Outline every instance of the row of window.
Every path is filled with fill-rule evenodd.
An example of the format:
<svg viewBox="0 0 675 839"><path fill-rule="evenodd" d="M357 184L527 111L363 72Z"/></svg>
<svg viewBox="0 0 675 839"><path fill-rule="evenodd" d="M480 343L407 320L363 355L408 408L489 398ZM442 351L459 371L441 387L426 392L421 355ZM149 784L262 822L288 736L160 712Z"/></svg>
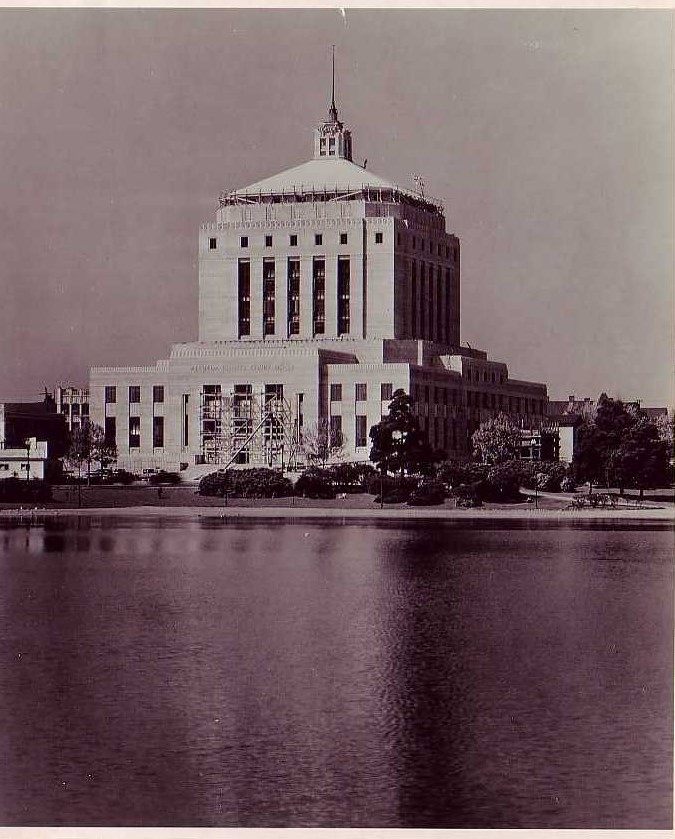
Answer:
<svg viewBox="0 0 675 839"><path fill-rule="evenodd" d="M485 382L491 381L493 384L497 383L497 375L495 371L491 371L489 375L487 370L482 370L482 381ZM468 381L472 381L479 382L481 379L481 374L479 370L474 368L467 371L467 377ZM504 375L499 372L498 378L499 384L504 384Z"/></svg>
<svg viewBox="0 0 675 839"><path fill-rule="evenodd" d="M131 404L137 404L141 402L141 386L128 386L128 402ZM105 404L115 404L117 400L117 390L116 386L105 386ZM164 403L164 386L160 385L154 385L152 392L152 399L153 403Z"/></svg>
<svg viewBox="0 0 675 839"><path fill-rule="evenodd" d="M334 383L330 385L330 402L341 402L343 398L343 385L340 383ZM368 392L367 383L357 383L354 385L355 401L367 401L368 397ZM393 387L392 383L381 383L380 388L380 395L381 401L390 401L393 396Z"/></svg>
<svg viewBox="0 0 675 839"><path fill-rule="evenodd" d="M317 232L314 236L314 246L323 246L324 242L324 234ZM298 246L298 234L289 234L289 246L294 247ZM249 236L245 235L240 237L240 248L249 248ZM339 233L339 245L348 245L348 233ZM218 245L218 241L216 237L210 237L209 242L209 250L216 250ZM374 238L375 244L383 244L383 232L375 232ZM265 247L273 247L273 236L268 234L265 237Z"/></svg>
<svg viewBox="0 0 675 839"><path fill-rule="evenodd" d="M411 308L411 327L413 336L425 336L442 341L449 341L452 337L449 333L452 320L454 302L451 287L451 273L449 268L445 268L445 313L441 304L443 293L443 267L422 261L412 260L410 268Z"/></svg>
<svg viewBox="0 0 675 839"><path fill-rule="evenodd" d="M65 415L71 414L72 416L76 416L80 415L85 416L89 416L89 403L86 402L82 403L71 403L73 404L64 403L61 408L61 413Z"/></svg>
<svg viewBox="0 0 675 839"><path fill-rule="evenodd" d="M516 397L500 394L472 391L467 391L467 407L500 409L510 413L539 414L544 414L544 400L529 399L525 397Z"/></svg>
<svg viewBox="0 0 675 839"><path fill-rule="evenodd" d="M434 255L434 250L439 258L445 253L445 258L449 260L451 256L456 263L459 257L459 250L457 246L452 246L438 242L437 241L435 249L433 240L425 240L422 236L418 239L416 235L412 235L409 240L411 250L423 252L427 250L430 255ZM397 247L403 247L406 242L401 233L397 233Z"/></svg>
<svg viewBox="0 0 675 839"><path fill-rule="evenodd" d="M364 447L368 445L367 424L367 415L355 415L354 438L354 444L356 448ZM343 432L342 415L330 416L330 433L331 439L336 440L342 439Z"/></svg>
<svg viewBox="0 0 675 839"><path fill-rule="evenodd" d="M326 331L326 278L324 258L314 258L312 270L312 329L314 335L323 335ZM263 299L262 328L263 336L277 334L276 305L276 264L273 259L263 260ZM350 315L350 259L339 257L337 267L337 335L349 335L351 326ZM300 260L289 259L287 265L287 313L286 333L289 337L300 334ZM251 268L249 260L240 260L238 264L238 337L251 335Z"/></svg>
<svg viewBox="0 0 675 839"><path fill-rule="evenodd" d="M141 444L141 418L136 416L129 417L128 434L128 445L129 449L140 448ZM152 418L152 442L153 448L160 448L164 447L164 416L156 416ZM104 429L106 443L111 445L116 443L116 417L106 417Z"/></svg>

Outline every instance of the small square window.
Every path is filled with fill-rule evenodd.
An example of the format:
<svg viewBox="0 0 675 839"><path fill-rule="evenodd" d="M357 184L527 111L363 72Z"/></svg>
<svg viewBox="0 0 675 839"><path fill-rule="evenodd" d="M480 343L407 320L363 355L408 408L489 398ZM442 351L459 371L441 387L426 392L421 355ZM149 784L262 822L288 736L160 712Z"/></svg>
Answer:
<svg viewBox="0 0 675 839"><path fill-rule="evenodd" d="M323 244L323 238L322 234L315 234L315 245L320 246Z"/></svg>
<svg viewBox="0 0 675 839"><path fill-rule="evenodd" d="M290 234L290 246L294 247L298 245L298 239L297 234Z"/></svg>
<svg viewBox="0 0 675 839"><path fill-rule="evenodd" d="M240 239L240 244L242 248L247 248L249 243L248 238L248 236L241 236Z"/></svg>
<svg viewBox="0 0 675 839"><path fill-rule="evenodd" d="M340 236L340 244L345 246L348 242L348 234L346 233L341 233Z"/></svg>
<svg viewBox="0 0 675 839"><path fill-rule="evenodd" d="M214 251L217 247L217 239L215 238L210 238L209 241L209 249Z"/></svg>
<svg viewBox="0 0 675 839"><path fill-rule="evenodd" d="M381 232L376 232L375 235L375 243L379 244L383 243L383 233Z"/></svg>
<svg viewBox="0 0 675 839"><path fill-rule="evenodd" d="M266 235L265 238L265 246L268 247L272 247L273 242L273 238L272 235Z"/></svg>

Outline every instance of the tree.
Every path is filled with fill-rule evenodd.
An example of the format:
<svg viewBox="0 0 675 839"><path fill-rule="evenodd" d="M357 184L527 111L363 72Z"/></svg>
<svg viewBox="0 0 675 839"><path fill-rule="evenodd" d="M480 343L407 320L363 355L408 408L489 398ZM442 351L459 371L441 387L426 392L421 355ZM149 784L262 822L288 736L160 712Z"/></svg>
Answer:
<svg viewBox="0 0 675 839"><path fill-rule="evenodd" d="M623 493L623 488L639 488L641 496L645 487L659 485L668 481L669 458L673 449L662 429L643 415L636 404L626 404L619 400L610 399L604 392L599 399L594 416L585 420L579 428L574 454L573 466L576 480L588 481L591 489L594 483L605 481L606 485L616 484Z"/></svg>
<svg viewBox="0 0 675 839"><path fill-rule="evenodd" d="M330 460L339 460L344 453L346 441L342 432L331 426L330 420L326 418L320 418L317 423L303 430L301 448L307 460L311 463L323 466Z"/></svg>
<svg viewBox="0 0 675 839"><path fill-rule="evenodd" d="M519 428L506 414L500 413L495 417L483 422L479 428L472 436L474 453L481 462L492 465L501 463L519 458L521 443L521 433Z"/></svg>
<svg viewBox="0 0 675 839"><path fill-rule="evenodd" d="M72 432L70 446L65 458L68 463L78 469L78 473L81 477L82 467L86 464L88 481L90 478L92 462L98 462L103 469L117 458L117 452L115 444L106 440L104 429L100 426L87 420Z"/></svg>
<svg viewBox="0 0 675 839"><path fill-rule="evenodd" d="M388 408L388 414L377 424L371 427L369 434L372 443L369 459L376 464L384 475L388 472L397 473L402 477L407 473L423 470L444 457L443 453L433 451L424 432L420 429L418 421L411 411L409 396L401 389L396 389Z"/></svg>
<svg viewBox="0 0 675 839"><path fill-rule="evenodd" d="M617 447L609 453L607 468L611 481L619 486L622 492L624 488L638 488L642 499L645 488L660 486L670 483L670 448L668 442L660 439L658 426L642 417L626 433Z"/></svg>

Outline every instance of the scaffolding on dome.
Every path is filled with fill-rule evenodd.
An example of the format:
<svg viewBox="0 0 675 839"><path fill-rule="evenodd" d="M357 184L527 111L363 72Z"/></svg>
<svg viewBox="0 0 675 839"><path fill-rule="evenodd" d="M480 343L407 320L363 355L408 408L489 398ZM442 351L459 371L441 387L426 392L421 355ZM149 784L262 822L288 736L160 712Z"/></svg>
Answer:
<svg viewBox="0 0 675 839"><path fill-rule="evenodd" d="M234 465L265 466L269 468L291 469L296 465L299 451L297 421L293 418L291 408L278 386L266 386L264 394L255 394L251 385L237 385L232 394L223 394L219 385L204 386L201 393L200 411L201 463L218 465L222 469Z"/></svg>
<svg viewBox="0 0 675 839"><path fill-rule="evenodd" d="M247 204L324 202L340 200L363 200L368 202L406 204L444 215L444 204L442 200L437 199L397 187L385 187L368 185L343 187L339 186L318 186L301 184L296 186L275 190L251 192L245 190L219 194L219 207Z"/></svg>

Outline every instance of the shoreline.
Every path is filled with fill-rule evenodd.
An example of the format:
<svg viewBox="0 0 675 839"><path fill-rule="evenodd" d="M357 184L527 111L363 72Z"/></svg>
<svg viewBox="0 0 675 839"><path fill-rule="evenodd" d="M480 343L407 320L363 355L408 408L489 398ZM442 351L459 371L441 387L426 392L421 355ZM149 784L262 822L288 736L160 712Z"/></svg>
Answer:
<svg viewBox="0 0 675 839"><path fill-rule="evenodd" d="M466 520L545 521L554 522L603 521L672 522L675 526L675 508L642 508L573 510L561 509L518 509L496 508L487 509L387 507L383 509L326 507L250 506L211 506L205 507L177 506L133 505L126 507L45 508L22 508L0 510L0 520L18 520L39 525L43 520L85 516L124 517L239 519L299 519L334 520L338 519L399 520L426 520L439 521Z"/></svg>

